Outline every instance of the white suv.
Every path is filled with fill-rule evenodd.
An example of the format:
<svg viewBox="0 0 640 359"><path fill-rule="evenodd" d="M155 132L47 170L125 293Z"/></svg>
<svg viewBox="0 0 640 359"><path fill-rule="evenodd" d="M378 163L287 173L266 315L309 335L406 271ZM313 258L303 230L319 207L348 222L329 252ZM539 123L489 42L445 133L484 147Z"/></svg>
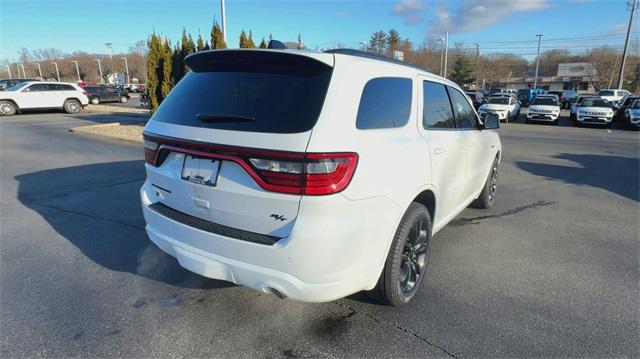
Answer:
<svg viewBox="0 0 640 359"><path fill-rule="evenodd" d="M500 120L508 123L511 120L517 120L520 114L520 105L515 96L494 95L484 104L479 107L479 113L482 118L487 114L490 113L497 115Z"/></svg>
<svg viewBox="0 0 640 359"><path fill-rule="evenodd" d="M251 50L204 51L185 58L191 70L164 100L143 131L147 178L140 191L148 237L187 269L207 277L233 282L281 297L313 302L334 300L362 290L371 290L381 302L399 306L414 297L425 275L430 239L471 203L488 209L495 199L501 146L498 134L492 130L500 125L494 114L481 121L466 96L454 83L419 69L352 50L335 50L323 53L287 50Z"/></svg>
<svg viewBox="0 0 640 359"><path fill-rule="evenodd" d="M576 125L585 124L596 124L610 126L613 120L614 113L612 103L602 98L585 98L580 104L576 106Z"/></svg>
<svg viewBox="0 0 640 359"><path fill-rule="evenodd" d="M557 126L559 122L560 112L560 104L558 101L556 96L537 95L532 101L527 110L527 123L535 121L540 121L551 122Z"/></svg>
<svg viewBox="0 0 640 359"><path fill-rule="evenodd" d="M32 81L20 83L8 88L4 91L0 92L0 115L4 116L13 115L19 111L35 109L62 109L69 113L79 113L89 102L87 92L75 84L69 83Z"/></svg>

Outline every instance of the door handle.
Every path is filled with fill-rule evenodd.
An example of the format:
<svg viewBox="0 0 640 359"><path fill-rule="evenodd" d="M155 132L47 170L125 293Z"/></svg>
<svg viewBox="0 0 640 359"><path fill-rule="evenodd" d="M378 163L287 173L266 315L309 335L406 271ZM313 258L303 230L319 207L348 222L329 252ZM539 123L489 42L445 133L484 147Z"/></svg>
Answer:
<svg viewBox="0 0 640 359"><path fill-rule="evenodd" d="M437 155L446 152L446 149L444 148L435 148L433 152Z"/></svg>

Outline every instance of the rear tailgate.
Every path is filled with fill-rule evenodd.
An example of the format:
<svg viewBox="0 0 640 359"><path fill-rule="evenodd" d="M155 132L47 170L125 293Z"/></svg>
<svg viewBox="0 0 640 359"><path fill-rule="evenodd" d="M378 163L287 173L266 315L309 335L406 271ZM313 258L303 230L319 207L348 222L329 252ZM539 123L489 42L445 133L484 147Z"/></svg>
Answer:
<svg viewBox="0 0 640 359"><path fill-rule="evenodd" d="M192 69L163 102L145 128L145 139L147 150L147 179L161 195L160 201L168 207L185 214L218 224L251 232L279 237L287 237L296 218L302 193L287 189L287 171L295 172L303 160L311 132L320 114L332 72L333 56L326 54L317 54L313 57L281 51L250 51L228 50L201 53L187 59L187 63ZM265 166L285 166L282 177L264 179L260 170ZM265 163L264 158L281 160ZM158 147L149 153L154 144Z"/></svg>

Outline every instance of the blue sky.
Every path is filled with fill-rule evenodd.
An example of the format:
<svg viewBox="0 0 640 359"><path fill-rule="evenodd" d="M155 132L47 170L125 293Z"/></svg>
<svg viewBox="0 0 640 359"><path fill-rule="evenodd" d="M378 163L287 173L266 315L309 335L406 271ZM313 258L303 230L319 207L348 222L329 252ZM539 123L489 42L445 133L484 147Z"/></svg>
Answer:
<svg viewBox="0 0 640 359"><path fill-rule="evenodd" d="M544 32L546 40L580 37L597 34L621 33L626 30L629 13L623 0L458 0L332 1L279 0L267 1L227 0L228 42L236 48L239 32L243 29L253 31L256 42L272 33L274 38L294 42L299 32L305 44L311 48L327 48L338 42L351 47L368 40L373 31L395 28L403 36L418 44L428 37L439 37L444 29L450 30L450 43L464 42L467 47L478 41L484 53L510 51L523 54L527 57L535 50L531 43L496 43L535 39L535 34ZM199 30L208 37L213 18L220 19L220 0L103 0L0 0L0 59L12 59L17 57L16 51L22 46L31 49L55 47L67 52L82 51L93 53L106 53L105 42L113 42L114 52L124 52L138 40L145 39L153 30L176 40L184 27L195 36ZM615 46L621 45L624 40L623 35L613 36L604 35L590 40L550 42L547 46L567 47L578 53L588 46L608 43Z"/></svg>

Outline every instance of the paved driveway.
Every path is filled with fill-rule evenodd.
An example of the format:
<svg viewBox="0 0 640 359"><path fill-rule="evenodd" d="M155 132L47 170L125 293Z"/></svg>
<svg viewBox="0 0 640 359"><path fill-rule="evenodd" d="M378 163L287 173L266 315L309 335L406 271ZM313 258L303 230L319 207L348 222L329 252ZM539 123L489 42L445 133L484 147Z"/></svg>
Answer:
<svg viewBox="0 0 640 359"><path fill-rule="evenodd" d="M497 204L491 211L467 210L435 237L428 277L414 304L400 309L376 305L360 294L327 304L303 304L201 277L184 270L147 240L137 194L144 177L142 147L135 145L84 137L66 132L71 126L126 119L101 115L32 114L0 119L0 357L44 356L199 357L494 357L568 357L640 356L638 323L640 206L639 201L639 133L612 130L516 124L502 126L504 153Z"/></svg>

